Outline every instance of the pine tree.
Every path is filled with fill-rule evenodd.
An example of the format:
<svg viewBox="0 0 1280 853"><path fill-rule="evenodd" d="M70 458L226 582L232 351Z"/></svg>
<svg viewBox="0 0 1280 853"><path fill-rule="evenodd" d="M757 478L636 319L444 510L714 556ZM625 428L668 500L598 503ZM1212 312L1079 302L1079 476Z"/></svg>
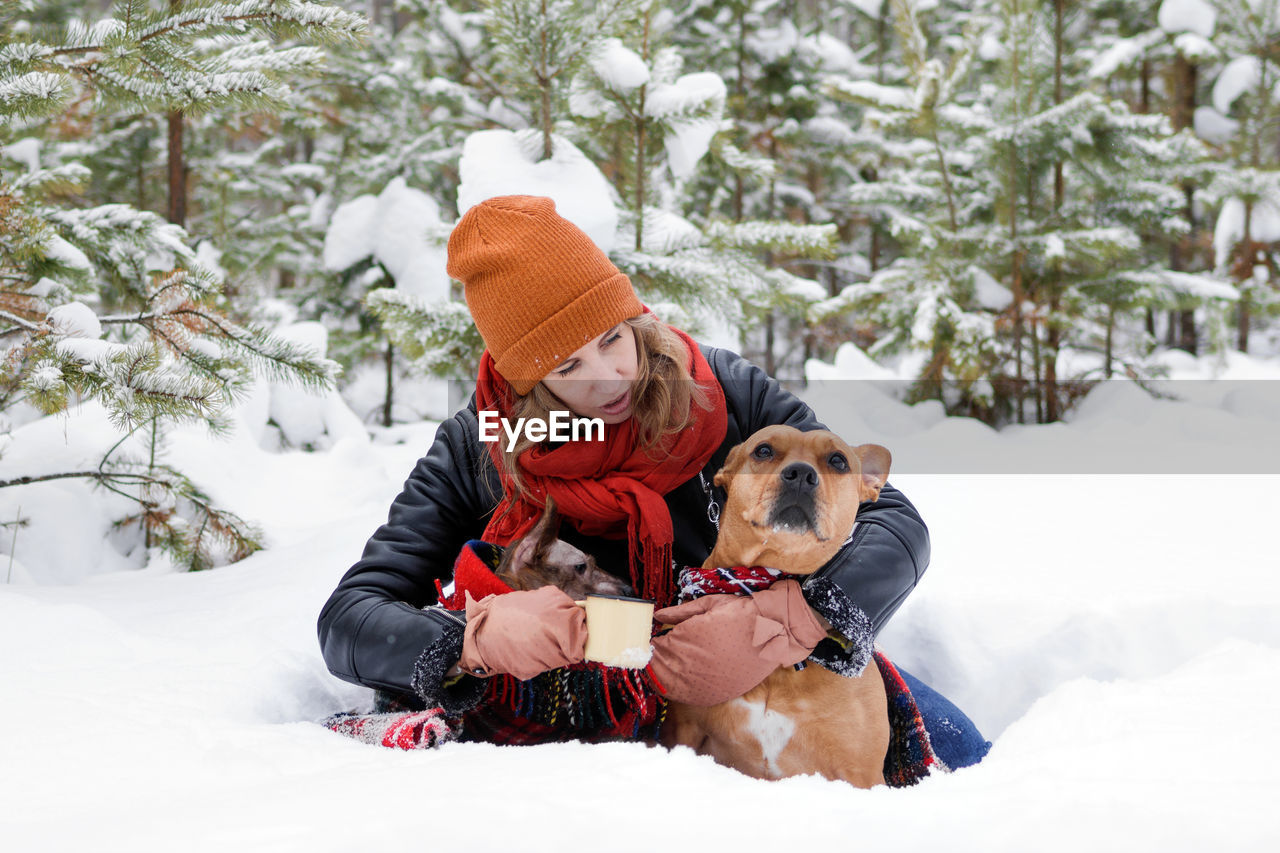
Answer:
<svg viewBox="0 0 1280 853"><path fill-rule="evenodd" d="M696 66L725 69L727 130L718 135L691 189L690 208L734 222L770 223L770 229L781 238L790 231L800 240L755 246L754 254L763 269L789 273L785 281L772 282L752 295L747 314L762 339L758 350L765 369L776 375L784 366L799 371L807 357L829 354L820 342L824 336L843 337L843 329L824 330L809 317L809 306L840 289L838 266L828 262L840 252L844 267L865 265L851 245L855 214L845 194L858 167L847 154L856 111L821 95L823 74L864 68L844 42L830 33L848 31L838 9L812 10L803 5L717 0L693 8L672 27L672 39ZM817 225L807 240L800 236L809 225Z"/></svg>
<svg viewBox="0 0 1280 853"><path fill-rule="evenodd" d="M1236 307L1236 348L1247 353L1254 315L1275 316L1280 312L1280 273L1274 244L1280 241L1280 157L1274 143L1274 130L1280 120L1280 99L1275 92L1280 80L1280 62L1275 46L1280 36L1280 3L1275 0L1217 0L1215 46L1221 49L1225 61L1212 90L1214 109L1234 125L1224 141L1227 169L1220 170L1204 195L1221 206L1214 238L1216 271L1231 278L1240 295Z"/></svg>
<svg viewBox="0 0 1280 853"><path fill-rule="evenodd" d="M834 226L796 224L764 211L739 211L737 218L726 215L714 186L716 177L700 178L715 160L758 175L773 171L773 164L737 148L722 130L727 90L720 75L705 71L683 74L685 52L696 56L687 39L677 46L675 34L696 32L696 16L686 20L655 8L645 12L640 27L625 38L602 44L574 82L571 110L583 121L578 135L583 147L604 161L623 205L627 247L614 251L614 260L641 286L669 301L681 322L695 329L714 316L731 326L750 324L752 307L768 312L773 306L790 305L800 315L819 289L815 283L783 269L778 259L830 257L834 242Z"/></svg>
<svg viewBox="0 0 1280 853"><path fill-rule="evenodd" d="M1134 115L1123 103L1105 99L1079 83L1079 71L1059 68L1054 10L1031 0L1000 0L998 7L975 10L965 45L944 62L933 55L915 3L895 0L896 26L911 75L910 88L847 80L835 90L870 107L866 120L886 135L887 167L876 182L854 187L853 199L880 212L904 253L863 287L852 287L829 304L828 311L856 306L876 313L887 330L875 351L917 351L925 357L915 396L943 399L952 410L978 414L990 420L1055 420L1080 387L1060 376L1062 353L1099 352L1098 367L1080 370L1073 380L1105 373L1113 358L1125 358L1127 371L1146 374L1141 341L1124 340L1126 351L1119 355L1113 334L1116 311L1178 297L1192 279L1200 290L1213 289L1213 281L1172 276L1142 261L1140 232L1186 230L1176 214L1182 202L1172 180L1182 165L1204 157L1199 144L1188 134L1174 136L1162 117ZM994 81L972 90L964 81L983 44L1003 46L990 52Z"/></svg>
<svg viewBox="0 0 1280 853"><path fill-rule="evenodd" d="M367 45L336 58L325 77L327 144L316 150L309 164L323 178L316 201L309 207L309 230L318 230L320 244L313 258L326 261L316 275L300 275L293 298L304 317L320 320L331 330L332 353L346 367L377 361L386 378L380 420L390 426L398 381L413 371L437 374L436 368L415 358L420 348L412 338L387 333L380 307L386 302L418 306L449 298L443 268L443 244L454 217L458 179L456 165L466 135L495 116L464 81L473 66L489 64L473 54L483 31L479 12L460 14L444 3L413 0L401 3L396 28L374 27ZM423 259L408 270L379 255L373 240L352 244L346 234L360 218L356 208L382 205L395 198L413 203L413 222Z"/></svg>
<svg viewBox="0 0 1280 853"><path fill-rule="evenodd" d="M0 372L0 408L25 403L48 413L62 412L75 400L99 400L123 435L95 470L16 478L0 484L8 487L56 477L84 477L138 501L137 521L147 545L161 546L195 569L222 559L238 559L257 546L251 525L214 505L187 477L156 460L166 425L194 421L225 429L227 412L255 373L319 388L333 383L334 365L235 318L215 276L197 261L186 232L156 214L117 203L79 205L92 174L79 162L45 164L37 137L27 136L16 147L27 154L24 173L7 164L0 176L0 338L7 354ZM138 0L119 4L116 15L91 24L73 20L64 33L15 25L22 6L5 8L0 27L7 35L0 49L0 142L9 143L47 122L62 119L68 101L83 115L116 109L189 111L233 105L263 110L279 102L282 92L270 74L238 66L224 54L201 55L194 46L201 39L247 32L344 38L360 31L359 19L332 8L300 2L190 3L154 11ZM136 432L149 436L150 455L143 459L116 454Z"/></svg>

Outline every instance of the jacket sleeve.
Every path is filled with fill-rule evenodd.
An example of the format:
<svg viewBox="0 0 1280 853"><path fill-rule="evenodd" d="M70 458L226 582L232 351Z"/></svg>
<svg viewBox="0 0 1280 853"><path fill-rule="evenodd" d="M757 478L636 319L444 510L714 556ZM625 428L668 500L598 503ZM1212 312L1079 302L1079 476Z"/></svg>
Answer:
<svg viewBox="0 0 1280 853"><path fill-rule="evenodd" d="M496 478L486 479L476 434L475 411L467 408L442 424L428 453L420 459L390 509L388 520L369 539L360 560L346 573L322 609L318 621L319 640L326 665L335 676L347 681L399 694L416 695L429 705L443 705L447 711L463 710L479 698L484 682L466 676L445 688L443 676L461 654L465 616L436 607L435 580L448 581L459 550L468 539L479 537L496 500L481 481L495 489Z"/></svg>
<svg viewBox="0 0 1280 853"><path fill-rule="evenodd" d="M876 501L862 503L852 536L830 562L803 582L807 602L830 622L839 634L816 648L813 659L830 669L849 675L858 675L870 660L875 637L920 580L929 563L930 543L927 527L913 505L900 491L886 484ZM709 357L725 391L731 419L739 419L741 442L757 430L773 424L788 424L803 430L826 429L810 408L759 368L728 350L709 350Z"/></svg>

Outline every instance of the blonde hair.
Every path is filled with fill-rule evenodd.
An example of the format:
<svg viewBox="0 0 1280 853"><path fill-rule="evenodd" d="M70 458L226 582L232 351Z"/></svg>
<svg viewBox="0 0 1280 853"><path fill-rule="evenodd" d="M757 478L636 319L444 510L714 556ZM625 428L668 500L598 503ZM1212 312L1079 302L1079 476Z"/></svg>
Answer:
<svg viewBox="0 0 1280 853"><path fill-rule="evenodd" d="M688 351L683 340L669 327L649 312L623 320L634 331L639 369L632 385L632 416L638 424L639 449L656 459L658 449L666 436L682 431L692 423L692 406L707 410L712 407L706 393L694 382L687 366ZM540 380L527 395L516 395L508 417L514 420L521 418L548 419L552 411L561 410L566 406ZM529 494L519 471L518 457L535 444L522 433L509 451L504 443L500 445L502 470L513 487L510 507Z"/></svg>

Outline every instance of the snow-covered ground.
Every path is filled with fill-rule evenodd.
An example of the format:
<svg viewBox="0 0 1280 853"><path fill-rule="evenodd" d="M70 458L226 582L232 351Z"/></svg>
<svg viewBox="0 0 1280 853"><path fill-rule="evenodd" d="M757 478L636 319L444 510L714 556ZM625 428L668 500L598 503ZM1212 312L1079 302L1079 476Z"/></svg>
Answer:
<svg viewBox="0 0 1280 853"><path fill-rule="evenodd" d="M633 745L513 747L462 744L412 754L367 746L326 731L315 720L368 702L367 692L331 678L320 659L313 623L321 604L377 524L434 431L432 423L398 428L369 441L344 432L323 453L268 452L253 416L225 443L210 442L196 429L175 434L167 459L265 531L270 547L241 563L200 574L177 573L159 559L143 570L107 533L112 507L104 498L66 481L0 491L0 519L34 516L0 551L0 705L14 716L0 731L0 850L480 850L1009 850L1273 850L1280 844L1279 787L1266 736L1280 716L1280 575L1275 532L1280 467L1264 464L1260 475L1224 474L1203 466L1128 468L1087 455L1119 441L1139 453L1144 434L1196 461L1232 453L1276 426L1274 381L1233 387L1203 383L1200 402L1151 401L1119 385L1097 390L1068 424L991 432L969 421L940 419L928 405L907 408L862 383L816 385L808 394L821 415L853 441L878 440L894 449L901 473L890 478L914 500L931 526L934 558L925 579L880 639L891 656L959 703L995 743L983 764L904 789L863 791L815 778L756 782L693 755ZM87 406L67 419L34 421L15 430L0 462L0 476L65 464L77 453L89 460L112 441L97 407ZM1227 375L1280 377L1280 362L1235 363ZM986 462L1005 454L1024 461L1012 473ZM948 469L945 458L973 451L988 455Z"/></svg>

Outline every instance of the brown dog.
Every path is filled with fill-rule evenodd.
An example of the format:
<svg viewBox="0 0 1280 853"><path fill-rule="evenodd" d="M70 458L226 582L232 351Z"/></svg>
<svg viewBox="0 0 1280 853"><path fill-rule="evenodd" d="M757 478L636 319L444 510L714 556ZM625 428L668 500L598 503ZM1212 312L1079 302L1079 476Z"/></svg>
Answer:
<svg viewBox="0 0 1280 853"><path fill-rule="evenodd" d="M505 550L494 574L514 590L530 590L550 585L558 587L572 598L581 598L587 594L632 595L631 587L621 579L600 568L594 558L558 537L560 518L553 501L548 499L544 513L531 530Z"/></svg>
<svg viewBox="0 0 1280 853"><path fill-rule="evenodd" d="M889 451L877 445L851 446L827 431L802 432L789 426L772 426L757 432L731 452L713 482L727 490L717 543L703 567L766 566L794 575L809 575L824 565L846 541L861 501L875 499L886 480L890 462ZM706 708L672 703L662 736L664 746L686 745L752 777L769 779L811 773L865 787L884 783L883 768L890 737L885 688L877 666L869 664L860 677L844 677L812 663L800 670L780 668L741 698Z"/></svg>

